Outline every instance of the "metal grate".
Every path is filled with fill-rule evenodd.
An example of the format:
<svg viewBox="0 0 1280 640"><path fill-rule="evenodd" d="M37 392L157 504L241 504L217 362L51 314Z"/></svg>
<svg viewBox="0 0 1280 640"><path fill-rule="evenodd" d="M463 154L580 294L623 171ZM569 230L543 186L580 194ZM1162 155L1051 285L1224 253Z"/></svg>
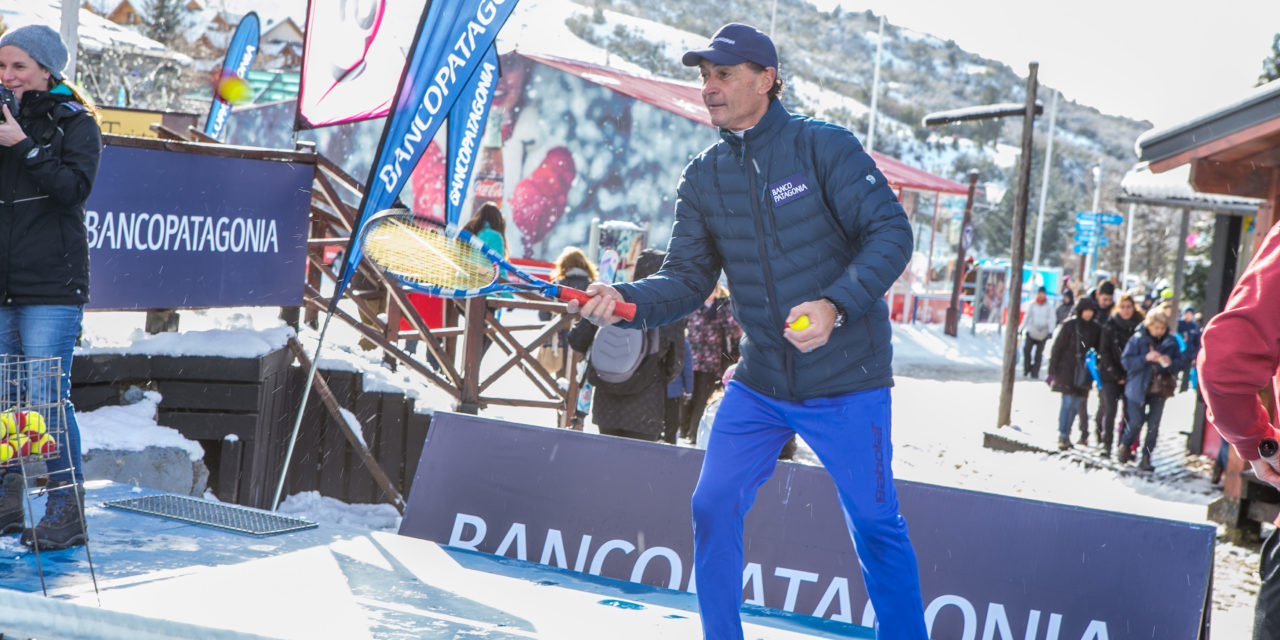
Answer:
<svg viewBox="0 0 1280 640"><path fill-rule="evenodd" d="M257 536L274 535L317 527L316 523L301 519L282 516L263 510L234 505L213 502L172 494L161 494L127 499L103 502L104 506L148 515L152 515Z"/></svg>

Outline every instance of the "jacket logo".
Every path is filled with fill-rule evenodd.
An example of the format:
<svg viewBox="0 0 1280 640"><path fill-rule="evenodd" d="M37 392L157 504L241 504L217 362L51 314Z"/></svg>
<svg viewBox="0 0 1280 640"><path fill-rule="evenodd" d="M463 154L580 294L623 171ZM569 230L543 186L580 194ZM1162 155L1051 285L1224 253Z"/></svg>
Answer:
<svg viewBox="0 0 1280 640"><path fill-rule="evenodd" d="M780 206L796 199L810 194L811 190L802 173L796 173L794 175L774 183L769 186L770 193L772 197L774 206Z"/></svg>

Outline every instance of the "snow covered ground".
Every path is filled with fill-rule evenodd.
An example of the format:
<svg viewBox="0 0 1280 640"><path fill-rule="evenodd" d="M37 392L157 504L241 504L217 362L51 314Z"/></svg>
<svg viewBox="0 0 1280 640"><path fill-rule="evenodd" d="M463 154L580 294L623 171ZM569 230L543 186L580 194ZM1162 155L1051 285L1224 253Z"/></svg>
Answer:
<svg viewBox="0 0 1280 640"><path fill-rule="evenodd" d="M1003 340L996 326L981 326L975 334L965 321L957 338L945 336L938 325L895 326L894 471L899 478L967 489L1197 523L1206 523L1206 506L1220 493L1201 476L1175 484L1153 482L1141 475L1087 469L1058 455L1000 452L982 447L982 431L995 427ZM276 319L276 309L182 311L182 334L149 337L142 333L142 313L88 313L85 324L84 351L164 354L244 355L279 348L291 332ZM1257 551L1221 542L1217 545L1211 634L1216 638L1244 638L1250 635L1257 584ZM367 378L414 395L420 411L451 410L452 399L408 373L388 371L377 352L360 352L355 333L338 322L331 326L321 356L323 367L365 370ZM158 425L146 407L131 411L111 407L81 414L86 448L99 441L134 443L138 448L153 440L171 443L178 432ZM390 505L349 505L311 493L289 496L280 511L326 523L356 524L383 531L396 531L399 517ZM1045 435L1055 433L1059 398L1042 382L1017 376L1014 393L1013 424L1024 432ZM1168 401L1160 439L1186 439L1180 432L1189 430L1195 398L1187 392ZM554 411L496 406L481 411L484 416L538 425L554 425ZM535 398L522 376L505 377L494 393ZM496 367L500 354L493 348L482 367L482 375ZM316 333L305 329L301 339L310 351L315 346ZM506 317L508 325L532 320L516 311ZM801 446L799 461L818 464L812 453ZM148 394L143 404L156 401Z"/></svg>

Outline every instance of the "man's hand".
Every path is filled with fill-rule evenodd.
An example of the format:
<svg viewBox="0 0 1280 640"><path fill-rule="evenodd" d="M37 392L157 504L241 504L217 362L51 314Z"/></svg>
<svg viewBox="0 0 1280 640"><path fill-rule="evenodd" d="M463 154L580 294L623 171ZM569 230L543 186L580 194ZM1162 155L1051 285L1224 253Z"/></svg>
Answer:
<svg viewBox="0 0 1280 640"><path fill-rule="evenodd" d="M587 302L581 305L576 301L568 301L567 306L568 313L578 313L585 319L599 326L609 326L623 319L619 316L614 315L614 308L617 302L625 302L623 296L615 289L609 285L601 282L597 282L589 285L584 291L593 297Z"/></svg>
<svg viewBox="0 0 1280 640"><path fill-rule="evenodd" d="M1257 478L1266 482L1274 487L1280 489L1280 474L1275 467L1266 461L1261 459L1256 459L1249 461Z"/></svg>
<svg viewBox="0 0 1280 640"><path fill-rule="evenodd" d="M18 123L15 116L11 113L6 105L0 105L0 111L2 111L5 121L0 124L0 146L10 147L26 138L26 134Z"/></svg>
<svg viewBox="0 0 1280 640"><path fill-rule="evenodd" d="M832 305L825 300L820 299L801 303L791 309L785 321L789 325L802 315L806 315L810 318L808 327L798 331L789 327L784 329L784 337L803 353L807 353L826 344L833 328L836 312Z"/></svg>

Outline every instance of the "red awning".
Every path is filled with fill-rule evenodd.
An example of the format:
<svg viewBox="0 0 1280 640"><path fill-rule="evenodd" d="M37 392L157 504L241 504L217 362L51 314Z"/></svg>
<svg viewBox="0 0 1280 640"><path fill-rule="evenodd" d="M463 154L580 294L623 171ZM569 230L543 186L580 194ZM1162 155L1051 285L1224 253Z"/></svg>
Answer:
<svg viewBox="0 0 1280 640"><path fill-rule="evenodd" d="M662 78L638 76L612 68L543 54L535 54L517 51L516 54L576 76L588 81L708 126L713 126L702 100L700 86ZM969 192L967 185L934 175L882 154L871 152L872 158L895 190L908 189L920 191L965 195Z"/></svg>

